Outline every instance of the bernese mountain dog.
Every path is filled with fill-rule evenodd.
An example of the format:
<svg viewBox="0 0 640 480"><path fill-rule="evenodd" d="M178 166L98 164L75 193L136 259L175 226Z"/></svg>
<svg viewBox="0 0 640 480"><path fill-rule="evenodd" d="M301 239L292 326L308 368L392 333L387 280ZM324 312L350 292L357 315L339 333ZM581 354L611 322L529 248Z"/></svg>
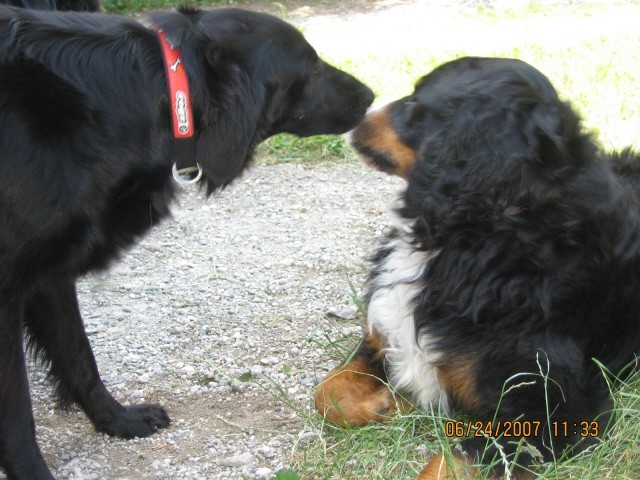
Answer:
<svg viewBox="0 0 640 480"><path fill-rule="evenodd" d="M369 114L353 134L352 143L366 161L380 170L404 177L408 182L393 211L395 224L377 246L368 282L366 336L351 362L329 373L316 390L316 407L330 422L354 426L382 420L398 407L390 388L406 392L421 407L436 406L448 413L465 412L474 425L452 462L437 454L417 478L429 480L473 475L472 463L489 465L498 457L497 476L502 468L515 468L515 477L528 478L538 456L545 461L576 453L598 442L612 418L609 379L620 380L635 372L640 346L640 155L629 148L617 153L604 153L585 130L575 110L559 98L548 78L527 63L515 59L466 57L446 63L421 79L412 94ZM523 441L533 448L521 449Z"/></svg>

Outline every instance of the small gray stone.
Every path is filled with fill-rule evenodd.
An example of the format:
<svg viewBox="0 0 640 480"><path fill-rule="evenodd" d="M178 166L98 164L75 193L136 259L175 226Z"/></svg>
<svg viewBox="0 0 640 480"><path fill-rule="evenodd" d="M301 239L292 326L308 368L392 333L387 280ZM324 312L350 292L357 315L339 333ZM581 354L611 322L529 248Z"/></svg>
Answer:
<svg viewBox="0 0 640 480"><path fill-rule="evenodd" d="M343 320L354 320L358 318L358 313L356 307L350 306L349 307L339 308L332 308L326 311L326 316L337 318Z"/></svg>
<svg viewBox="0 0 640 480"><path fill-rule="evenodd" d="M255 459L250 453L246 452L241 454L235 455L221 460L221 465L230 467L234 467L251 466L255 461Z"/></svg>
<svg viewBox="0 0 640 480"><path fill-rule="evenodd" d="M255 472L256 476L257 476L263 479L271 478L272 472L273 471L269 468L263 467L262 468L258 468Z"/></svg>

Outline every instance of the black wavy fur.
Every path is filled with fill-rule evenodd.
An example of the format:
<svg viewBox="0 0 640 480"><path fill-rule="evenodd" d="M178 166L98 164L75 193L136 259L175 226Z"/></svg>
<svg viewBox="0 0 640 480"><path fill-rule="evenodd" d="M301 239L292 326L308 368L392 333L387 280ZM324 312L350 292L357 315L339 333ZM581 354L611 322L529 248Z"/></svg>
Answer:
<svg viewBox="0 0 640 480"><path fill-rule="evenodd" d="M415 303L416 336L426 333L436 340L432 348L441 353L444 364L457 358L473 358L472 386L481 402L470 406L450 395L451 404L480 420L524 420L568 422L568 436L561 422L528 439L548 461L568 449L572 454L597 441L580 435L580 422L597 421L600 434L606 429L612 405L606 380L597 362L614 375L626 375L632 371L640 348L640 155L630 149L617 153L603 153L584 130L574 109L559 99L548 78L526 63L508 59L463 58L441 66L418 82L414 94L389 105L392 124L402 140L420 153L410 173L399 214L414 226L411 236L416 249L438 252L420 279L421 293ZM483 438L464 441L466 451L481 457L486 445ZM515 444L508 444L505 451L513 457ZM389 253L381 250L375 263ZM490 448L485 454L485 460L496 452ZM529 463L530 458L522 455L520 462Z"/></svg>
<svg viewBox="0 0 640 480"><path fill-rule="evenodd" d="M100 10L100 4L99 0L0 0L0 4L4 4L19 7L38 10L78 11L93 12Z"/></svg>

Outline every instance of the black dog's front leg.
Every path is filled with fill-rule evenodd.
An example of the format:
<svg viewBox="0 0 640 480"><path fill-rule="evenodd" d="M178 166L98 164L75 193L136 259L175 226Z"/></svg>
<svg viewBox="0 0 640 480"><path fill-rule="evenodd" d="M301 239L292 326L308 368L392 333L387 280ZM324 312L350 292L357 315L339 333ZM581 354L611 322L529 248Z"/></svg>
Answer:
<svg viewBox="0 0 640 480"><path fill-rule="evenodd" d="M40 280L35 291L27 303L25 311L25 323L28 329L30 346L50 365L50 377L55 383L59 399L62 406L78 403L98 431L122 438L144 437L169 424L170 420L164 409L157 405L141 405L126 407L117 402L106 389L100 377L90 344L85 331L78 305L74 278L52 277Z"/></svg>
<svg viewBox="0 0 640 480"><path fill-rule="evenodd" d="M0 302L0 468L4 468L9 479L40 480L48 480L53 479L40 453L36 440L23 347L21 308L19 302L10 302L1 297Z"/></svg>

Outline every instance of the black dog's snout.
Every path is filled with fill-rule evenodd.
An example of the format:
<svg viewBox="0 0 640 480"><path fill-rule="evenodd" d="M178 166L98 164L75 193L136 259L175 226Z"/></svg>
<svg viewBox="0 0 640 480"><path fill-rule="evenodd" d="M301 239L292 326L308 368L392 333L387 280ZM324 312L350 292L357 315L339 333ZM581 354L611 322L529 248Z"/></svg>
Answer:
<svg viewBox="0 0 640 480"><path fill-rule="evenodd" d="M363 84L360 95L361 100L360 107L366 110L373 102L375 98L375 95L371 89L367 86Z"/></svg>

